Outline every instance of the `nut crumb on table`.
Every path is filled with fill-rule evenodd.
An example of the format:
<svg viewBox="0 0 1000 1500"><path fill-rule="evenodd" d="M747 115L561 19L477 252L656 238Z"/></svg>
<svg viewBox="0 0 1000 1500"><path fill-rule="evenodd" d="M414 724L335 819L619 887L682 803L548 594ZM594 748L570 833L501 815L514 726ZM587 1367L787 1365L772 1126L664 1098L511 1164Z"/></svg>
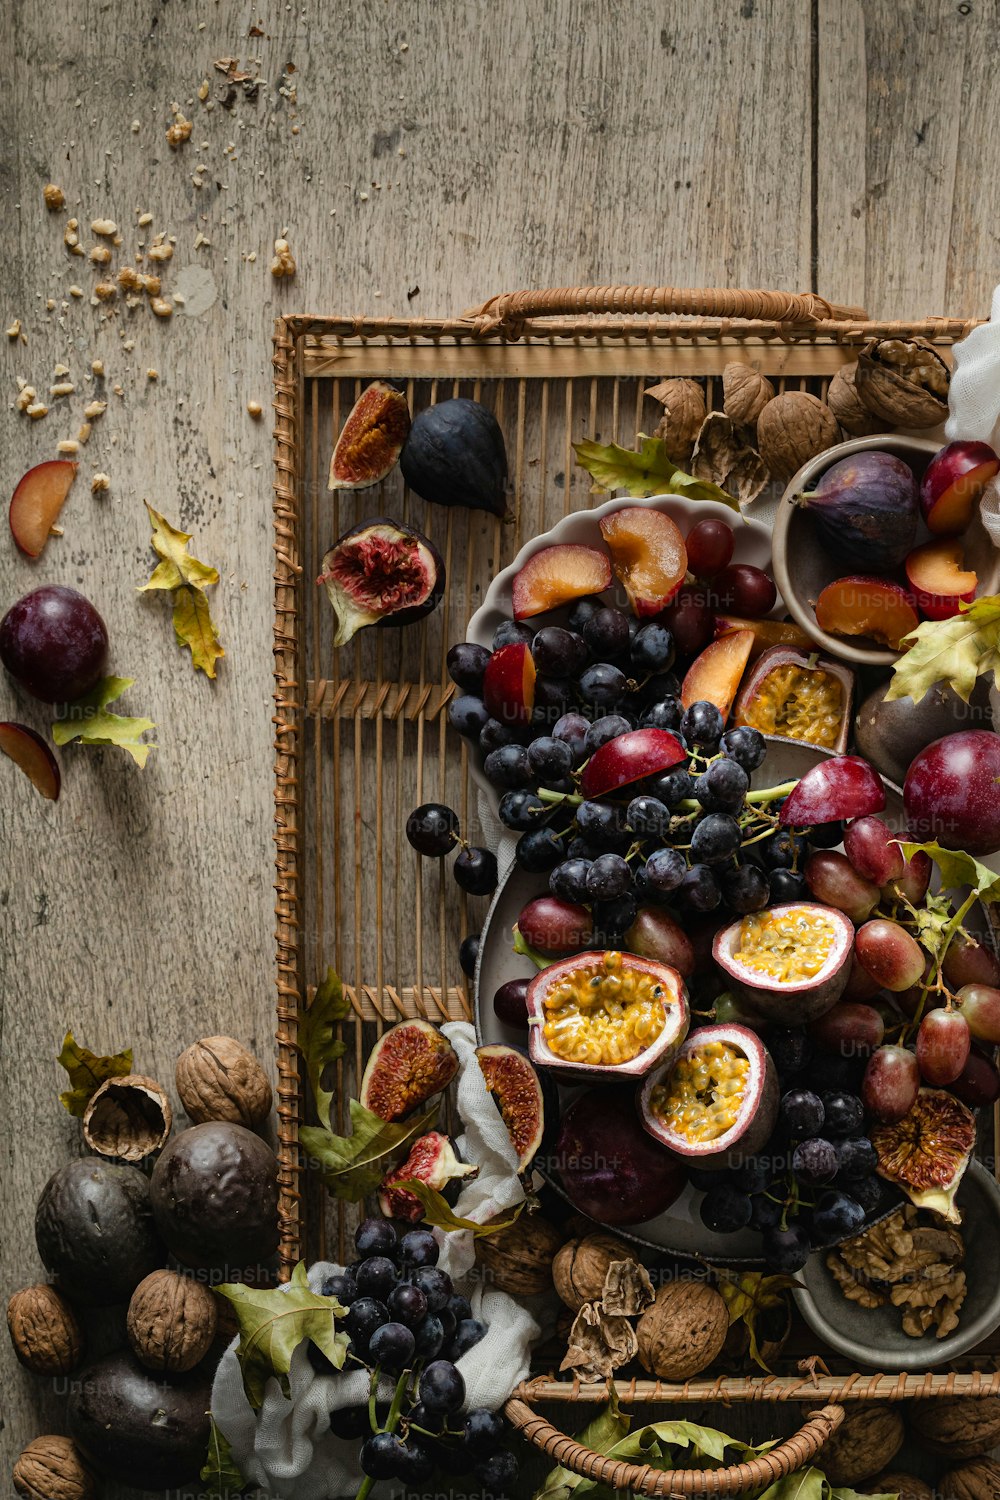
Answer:
<svg viewBox="0 0 1000 1500"><path fill-rule="evenodd" d="M61 210L65 205L65 195L61 187L53 183L48 183L43 189L43 197L46 207L51 211Z"/></svg>
<svg viewBox="0 0 1000 1500"><path fill-rule="evenodd" d="M106 492L110 489L110 478L105 472L98 472L93 475L91 481L91 489L94 494Z"/></svg>

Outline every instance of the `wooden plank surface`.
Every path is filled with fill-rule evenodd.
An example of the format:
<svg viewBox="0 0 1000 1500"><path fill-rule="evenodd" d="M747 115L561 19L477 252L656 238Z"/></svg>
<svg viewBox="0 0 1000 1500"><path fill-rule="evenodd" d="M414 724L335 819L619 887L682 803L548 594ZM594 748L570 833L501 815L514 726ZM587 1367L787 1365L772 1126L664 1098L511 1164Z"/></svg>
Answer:
<svg viewBox="0 0 1000 1500"><path fill-rule="evenodd" d="M2 549L3 606L40 581L69 583L93 597L111 628L113 670L137 679L121 708L156 719L158 748L142 772L113 750L63 752L63 799L43 804L5 761L0 811L3 1028L0 1130L4 1214L0 1282L5 1294L39 1275L32 1234L33 1205L47 1175L78 1148L78 1126L60 1110L54 1056L67 1026L96 1051L132 1044L139 1067L170 1083L174 1056L196 1035L229 1030L267 1054L272 1030L270 332L277 311L451 314L505 288L602 280L809 288L817 244L818 290L881 315L983 312L995 257L996 106L988 85L995 5L902 7L821 0L819 33L800 0L722 0L652 7L606 0L413 0L353 7L141 0L63 8L8 0L8 76L0 100L6 219L3 326L20 318L28 343L2 339L6 486L75 432L93 394L107 394L56 538L37 564ZM213 604L227 654L212 685L175 646L164 599L135 593L151 566L144 497L194 534L193 550L221 570ZM62 244L68 216L79 218L84 249L97 242L90 220L112 217L122 229L115 268L160 230L177 238L162 286L185 297L168 321L122 304L90 305L98 270ZM63 1395L19 1370L3 1347L4 1458L62 1421ZM47 393L62 363L78 388L35 424L13 409L16 376ZM46 711L2 684L0 715L47 728ZM279 283L268 272L273 240L287 226L299 274ZM174 102L194 124L190 140L172 152L164 138ZM262 81L253 99L212 66L225 57ZM47 180L64 187L66 212L47 214L40 193ZM90 475L108 473L109 494L92 498ZM108 372L103 390L89 376L96 357ZM264 404L263 423L247 415L247 400Z"/></svg>

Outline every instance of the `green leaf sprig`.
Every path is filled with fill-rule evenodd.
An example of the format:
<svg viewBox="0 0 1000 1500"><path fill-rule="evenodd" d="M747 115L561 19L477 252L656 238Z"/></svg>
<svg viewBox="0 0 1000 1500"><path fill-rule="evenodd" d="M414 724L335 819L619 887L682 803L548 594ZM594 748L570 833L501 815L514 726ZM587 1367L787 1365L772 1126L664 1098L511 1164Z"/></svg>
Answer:
<svg viewBox="0 0 1000 1500"><path fill-rule="evenodd" d="M206 1461L200 1472L200 1477L205 1485L205 1500L231 1500L242 1492L247 1482L235 1462L229 1441L218 1427L213 1416L212 1420Z"/></svg>
<svg viewBox="0 0 1000 1500"><path fill-rule="evenodd" d="M308 1339L316 1345L336 1369L343 1368L350 1337L336 1326L347 1311L335 1298L314 1293L309 1287L304 1262L294 1268L288 1287L279 1289L261 1289L241 1283L222 1284L215 1289L233 1304L239 1327L238 1359L247 1396L255 1410L261 1407L268 1378L276 1375L286 1386L292 1355L299 1344Z"/></svg>
<svg viewBox="0 0 1000 1500"><path fill-rule="evenodd" d="M117 746L125 750L141 769L145 766L150 750L156 748L155 744L143 741L142 735L156 727L153 721L145 718L123 716L108 711L108 705L116 700L134 683L134 678L106 677L89 693L69 705L66 716L53 723L52 736L56 746L64 746L72 741L95 746Z"/></svg>
<svg viewBox="0 0 1000 1500"><path fill-rule="evenodd" d="M424 1211L424 1218L428 1224L447 1232L470 1230L476 1238L490 1236L511 1227L517 1220L527 1205L526 1199L514 1206L509 1212L482 1223L456 1215L441 1193L421 1180L413 1179L393 1183L394 1189L406 1190L418 1199Z"/></svg>
<svg viewBox="0 0 1000 1500"><path fill-rule="evenodd" d="M300 1131L300 1142L307 1154L320 1168L324 1183L336 1197L356 1203L376 1190L395 1159L417 1138L433 1128L438 1115L439 1101L435 1101L428 1110L398 1123L388 1123L352 1099L349 1107L352 1130L350 1136L338 1137L325 1127L303 1127Z"/></svg>
<svg viewBox="0 0 1000 1500"><path fill-rule="evenodd" d="M317 988L311 1003L299 1018L298 1045L304 1059L318 1117L325 1127L330 1128L330 1108L333 1097L332 1091L323 1088L322 1081L325 1068L342 1057L346 1049L344 1041L334 1036L335 1027L350 1015L350 1003L344 992L342 982L332 967L328 967L324 978Z"/></svg>

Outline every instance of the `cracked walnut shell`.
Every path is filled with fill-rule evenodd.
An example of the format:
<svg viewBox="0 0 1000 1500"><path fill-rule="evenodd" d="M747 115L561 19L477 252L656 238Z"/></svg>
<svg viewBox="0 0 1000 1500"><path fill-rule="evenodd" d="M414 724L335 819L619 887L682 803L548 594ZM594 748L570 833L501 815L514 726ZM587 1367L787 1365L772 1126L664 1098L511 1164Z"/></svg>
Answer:
<svg viewBox="0 0 1000 1500"><path fill-rule="evenodd" d="M934 1453L957 1459L973 1458L987 1452L1000 1442L1000 1397L941 1397L931 1400L914 1401L908 1404L907 1415L914 1438L924 1448Z"/></svg>
<svg viewBox="0 0 1000 1500"><path fill-rule="evenodd" d="M14 1465L12 1476L14 1491L25 1500L91 1500L95 1492L95 1481L85 1468L73 1443L65 1436L47 1435L35 1439L24 1449Z"/></svg>
<svg viewBox="0 0 1000 1500"><path fill-rule="evenodd" d="M570 1240L557 1252L552 1264L552 1273L556 1291L563 1303L573 1311L578 1311L585 1303L599 1300L602 1295L608 1271L612 1263L622 1261L634 1262L636 1257L627 1245L612 1235L597 1233Z"/></svg>
<svg viewBox="0 0 1000 1500"><path fill-rule="evenodd" d="M725 366L722 375L724 399L723 404L724 413L736 424L750 426L755 424L765 406L776 395L774 387L768 379L749 366L734 360Z"/></svg>
<svg viewBox="0 0 1000 1500"><path fill-rule="evenodd" d="M82 1120L83 1136L88 1146L98 1154L137 1163L162 1148L170 1134L172 1126L172 1110L165 1092L157 1082L141 1074L108 1078L95 1092L88 1104Z"/></svg>
<svg viewBox="0 0 1000 1500"><path fill-rule="evenodd" d="M706 1282L693 1280L676 1280L659 1288L653 1305L640 1318L637 1328L639 1360L649 1373L663 1379L684 1381L703 1371L721 1351L729 1328L729 1313L722 1296Z"/></svg>
<svg viewBox="0 0 1000 1500"><path fill-rule="evenodd" d="M195 1123L222 1120L252 1128L261 1124L270 1113L272 1102L271 1085L261 1064L254 1054L233 1038L226 1036L213 1036L198 1040L178 1057L175 1076L177 1092L188 1115Z"/></svg>
<svg viewBox="0 0 1000 1500"><path fill-rule="evenodd" d="M840 429L835 416L829 407L808 392L792 391L776 396L763 409L757 422L757 447L773 477L787 481L805 463L840 441Z"/></svg>
<svg viewBox="0 0 1000 1500"><path fill-rule="evenodd" d="M47 1284L36 1284L15 1292L10 1299L7 1308L7 1323L15 1353L20 1363L35 1374L51 1376L68 1374L79 1364L83 1353L83 1334L76 1315L69 1303L56 1288Z"/></svg>
<svg viewBox="0 0 1000 1500"><path fill-rule="evenodd" d="M856 390L864 405L885 423L893 427L920 428L935 426L948 416L949 367L933 345L925 339L916 338L911 340L894 339L870 340L858 356L856 379Z"/></svg>
<svg viewBox="0 0 1000 1500"><path fill-rule="evenodd" d="M844 1422L819 1450L814 1460L832 1485L839 1487L859 1484L888 1467L902 1445L905 1431L902 1417L895 1406L881 1403L852 1403L847 1406Z"/></svg>
<svg viewBox="0 0 1000 1500"><path fill-rule="evenodd" d="M884 423L864 405L858 393L856 384L857 364L856 360L840 368L831 379L827 393L827 403L844 431L854 436L872 435L882 430Z"/></svg>
<svg viewBox="0 0 1000 1500"><path fill-rule="evenodd" d="M190 1277L167 1270L156 1270L142 1280L133 1292L128 1309L126 1327L129 1344L139 1360L150 1369L179 1373L191 1370L207 1353L214 1339L217 1325L217 1306L214 1296L206 1285Z"/></svg>
<svg viewBox="0 0 1000 1500"><path fill-rule="evenodd" d="M969 1461L947 1472L938 1482L937 1492L945 1500L997 1500L1000 1495L1000 1464L986 1456ZM901 1494L899 1500L910 1500Z"/></svg>
<svg viewBox="0 0 1000 1500"><path fill-rule="evenodd" d="M661 381L645 390L644 394L660 402L663 407L663 414L655 430L655 436L664 441L668 457L675 463L686 465L690 460L698 433L707 415L707 407L703 389L696 381L682 378L672 378Z"/></svg>

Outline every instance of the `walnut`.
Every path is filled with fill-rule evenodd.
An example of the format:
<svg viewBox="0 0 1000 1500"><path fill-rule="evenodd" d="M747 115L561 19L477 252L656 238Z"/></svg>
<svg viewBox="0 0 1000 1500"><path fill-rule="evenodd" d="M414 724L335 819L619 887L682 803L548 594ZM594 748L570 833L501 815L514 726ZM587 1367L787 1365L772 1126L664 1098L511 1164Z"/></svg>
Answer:
<svg viewBox="0 0 1000 1500"><path fill-rule="evenodd" d="M645 390L644 394L652 397L662 404L664 411L654 435L664 440L667 453L671 460L685 466L692 456L696 438L708 411L703 389L697 382L688 379L672 378L661 381Z"/></svg>
<svg viewBox="0 0 1000 1500"><path fill-rule="evenodd" d="M26 1500L91 1500L95 1493L95 1481L84 1467L73 1443L66 1436L46 1435L35 1439L27 1445L14 1465L12 1477L15 1491Z"/></svg>
<svg viewBox="0 0 1000 1500"><path fill-rule="evenodd" d="M942 357L929 341L918 338L911 340L892 339L870 340L862 349L857 361L856 390L863 404L887 425L907 428L922 428L936 425L947 418L950 371Z"/></svg>
<svg viewBox="0 0 1000 1500"><path fill-rule="evenodd" d="M904 1437L904 1423L898 1409L893 1405L874 1403L849 1403L846 1408L846 1416L841 1426L819 1450L813 1461L833 1486L841 1487L854 1485L868 1479L888 1466L901 1447Z"/></svg>
<svg viewBox="0 0 1000 1500"><path fill-rule="evenodd" d="M748 504L759 495L770 479L769 470L758 452L745 441L728 415L718 412L708 414L699 432L690 466L691 475L719 485L743 504Z"/></svg>
<svg viewBox="0 0 1000 1500"><path fill-rule="evenodd" d="M196 1123L223 1120L252 1128L261 1124L270 1113L272 1102L271 1086L259 1059L239 1042L229 1036L211 1036L200 1040L189 1047L178 1057L175 1076L177 1092L188 1115Z"/></svg>
<svg viewBox="0 0 1000 1500"><path fill-rule="evenodd" d="M561 1371L570 1370L582 1380L588 1382L605 1380L635 1357L638 1346L636 1332L626 1317L609 1315L603 1311L598 1303L585 1303L577 1314L569 1334L567 1352L560 1367Z"/></svg>
<svg viewBox="0 0 1000 1500"><path fill-rule="evenodd" d="M967 1289L965 1273L957 1268L964 1257L964 1245L959 1231L950 1227L921 1226L917 1210L909 1204L859 1236L844 1243L827 1255L826 1264L845 1297L869 1309L889 1302L902 1310L902 1329L911 1337L921 1337L932 1329L940 1339L956 1329Z"/></svg>
<svg viewBox="0 0 1000 1500"><path fill-rule="evenodd" d="M523 1212L511 1227L492 1235L477 1238L475 1246L477 1262L483 1266L490 1281L500 1290L515 1296L525 1296L552 1291L553 1259L563 1243L562 1234L553 1224L538 1213Z"/></svg>
<svg viewBox="0 0 1000 1500"><path fill-rule="evenodd" d="M769 380L748 365L735 361L725 365L722 376L724 397L723 408L726 415L736 424L751 426L756 423L764 407L775 395L775 389Z"/></svg>
<svg viewBox="0 0 1000 1500"><path fill-rule="evenodd" d="M162 1148L169 1136L172 1125L172 1109L163 1088L156 1081L141 1075L108 1078L96 1091L87 1106L82 1123L83 1137L91 1149L103 1155L134 1162L139 1161Z"/></svg>
<svg viewBox="0 0 1000 1500"><path fill-rule="evenodd" d="M901 1471L884 1471L872 1479L866 1481L859 1492L869 1494L897 1494L899 1500L934 1500L935 1493L931 1486L917 1476Z"/></svg>
<svg viewBox="0 0 1000 1500"><path fill-rule="evenodd" d="M729 1328L729 1314L722 1296L706 1282L693 1280L678 1280L667 1283L658 1290L654 1304L640 1318L637 1328L639 1358L645 1370L659 1378L684 1381L703 1371L721 1351Z"/></svg>
<svg viewBox="0 0 1000 1500"><path fill-rule="evenodd" d="M217 1305L213 1294L205 1284L168 1270L156 1270L141 1281L132 1294L127 1313L127 1336L133 1351L139 1360L150 1369L178 1372L190 1371L204 1357L214 1340L217 1324Z"/></svg>
<svg viewBox="0 0 1000 1500"><path fill-rule="evenodd" d="M14 1293L7 1306L7 1323L15 1353L20 1363L37 1374L52 1376L69 1373L80 1363L83 1350L83 1334L76 1315L67 1300L52 1285L36 1284Z"/></svg>
<svg viewBox="0 0 1000 1500"><path fill-rule="evenodd" d="M920 1445L931 1452L958 1459L978 1457L1000 1443L1000 1397L939 1397L932 1400L920 1400L909 1403L907 1413L913 1436Z"/></svg>
<svg viewBox="0 0 1000 1500"><path fill-rule="evenodd" d="M616 1261L635 1261L635 1255L624 1242L609 1234L594 1233L581 1238L569 1240L557 1253L552 1263L552 1273L556 1291L565 1305L577 1312L586 1302L600 1300L610 1265Z"/></svg>
<svg viewBox="0 0 1000 1500"><path fill-rule="evenodd" d="M270 266L272 276L278 279L285 277L293 277L297 270L295 259L286 238L277 238L274 242L274 257Z"/></svg>
<svg viewBox="0 0 1000 1500"><path fill-rule="evenodd" d="M938 1482L938 1494L945 1500L1000 1500L1000 1464L989 1458L984 1457L974 1459L947 1472ZM900 1500L910 1500L910 1496L900 1494Z"/></svg>
<svg viewBox="0 0 1000 1500"><path fill-rule="evenodd" d="M868 409L861 400L856 387L857 360L841 367L832 378L827 393L827 403L845 432L857 436L871 435L883 429L884 423Z"/></svg>
<svg viewBox="0 0 1000 1500"><path fill-rule="evenodd" d="M758 448L773 477L787 481L802 465L840 440L840 432L836 418L830 408L809 393L794 390L775 397L763 408L757 423Z"/></svg>

